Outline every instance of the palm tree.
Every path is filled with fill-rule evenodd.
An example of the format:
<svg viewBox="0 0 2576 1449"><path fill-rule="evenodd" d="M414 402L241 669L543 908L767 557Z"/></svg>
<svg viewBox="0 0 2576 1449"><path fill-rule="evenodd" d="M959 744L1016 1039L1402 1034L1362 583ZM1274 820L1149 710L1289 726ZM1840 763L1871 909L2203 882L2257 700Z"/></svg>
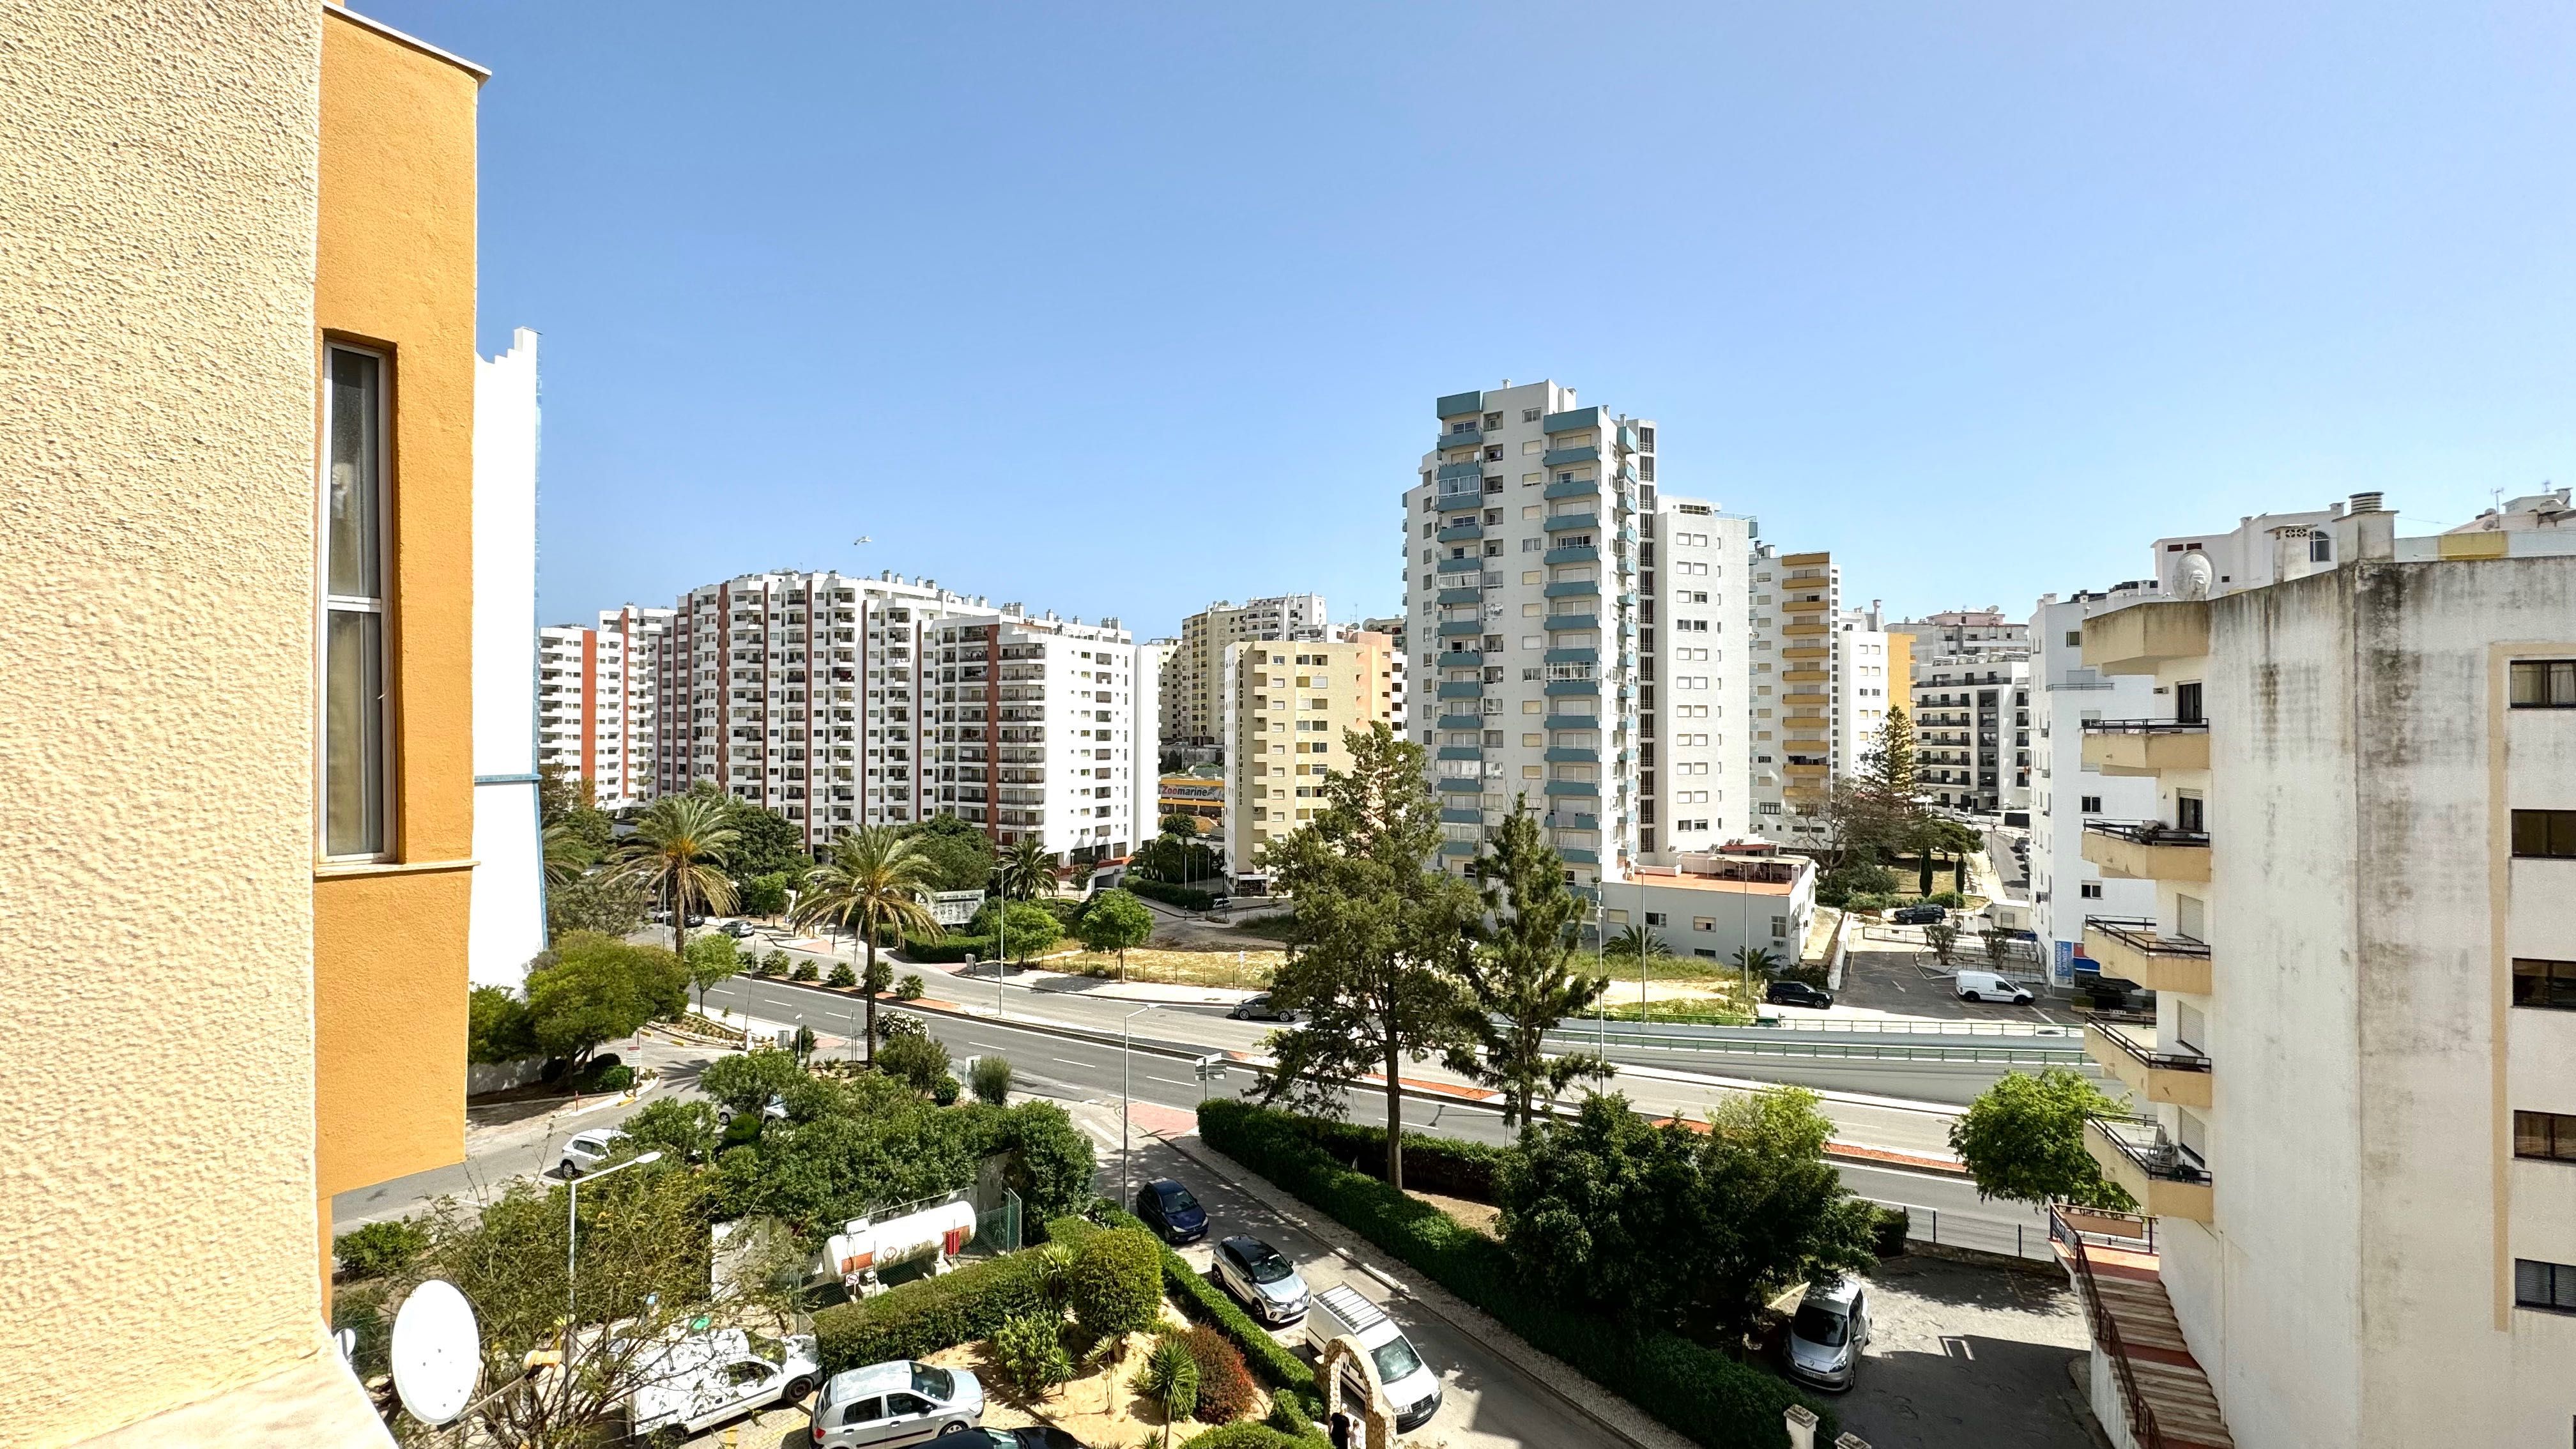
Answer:
<svg viewBox="0 0 2576 1449"><path fill-rule="evenodd" d="M580 877L598 859L594 848L573 830L569 822L559 821L544 827L542 837L543 867L546 886L553 888L567 886Z"/></svg>
<svg viewBox="0 0 2576 1449"><path fill-rule="evenodd" d="M722 868L739 836L729 823L726 800L711 793L665 796L646 810L621 848L611 879L638 881L671 909L675 953L685 955L685 927L694 908L720 914L733 910L737 889Z"/></svg>
<svg viewBox="0 0 2576 1449"><path fill-rule="evenodd" d="M1602 948L1603 955L1617 955L1633 960L1640 960L1658 954L1657 942L1647 929L1640 925L1630 925L1609 938Z"/></svg>
<svg viewBox="0 0 2576 1449"><path fill-rule="evenodd" d="M1055 879L1055 858L1036 837L1024 835L1007 848L997 865L1004 900L1031 900L1035 898L1043 881L1051 895Z"/></svg>
<svg viewBox="0 0 2576 1449"><path fill-rule="evenodd" d="M941 931L926 901L937 868L915 838L899 837L891 826L869 826L843 832L833 841L827 860L807 873L792 919L801 926L828 921L854 931L854 966L863 948L866 953L861 977L868 1061L872 1066L876 1032L876 944L885 927L936 939Z"/></svg>

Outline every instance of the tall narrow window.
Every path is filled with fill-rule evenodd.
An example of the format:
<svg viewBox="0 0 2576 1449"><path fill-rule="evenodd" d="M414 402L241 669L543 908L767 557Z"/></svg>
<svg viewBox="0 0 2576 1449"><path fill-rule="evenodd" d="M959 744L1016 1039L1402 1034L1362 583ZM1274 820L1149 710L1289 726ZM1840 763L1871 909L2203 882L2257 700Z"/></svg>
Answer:
<svg viewBox="0 0 2576 1449"><path fill-rule="evenodd" d="M387 740L383 534L383 359L370 353L335 346L328 351L325 454L326 474L323 741L321 780L323 852L330 857L374 856L387 850Z"/></svg>

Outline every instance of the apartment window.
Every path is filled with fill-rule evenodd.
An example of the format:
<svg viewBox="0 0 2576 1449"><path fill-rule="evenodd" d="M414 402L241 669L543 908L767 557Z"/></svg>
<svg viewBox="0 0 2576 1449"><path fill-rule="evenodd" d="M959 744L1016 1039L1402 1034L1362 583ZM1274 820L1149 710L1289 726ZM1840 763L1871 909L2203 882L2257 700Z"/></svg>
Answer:
<svg viewBox="0 0 2576 1449"><path fill-rule="evenodd" d="M1666 913L1649 911L1645 913L1645 923L1650 926L1660 927L1667 924Z"/></svg>
<svg viewBox="0 0 2576 1449"><path fill-rule="evenodd" d="M2514 661L2510 666L2510 705L2514 708L2576 708L2576 660Z"/></svg>
<svg viewBox="0 0 2576 1449"><path fill-rule="evenodd" d="M2512 854L2518 857L2556 858L2576 858L2576 810L2514 810L2511 817Z"/></svg>
<svg viewBox="0 0 2576 1449"><path fill-rule="evenodd" d="M2079 796L2079 813L2092 814L2102 813L2102 797L2090 795Z"/></svg>
<svg viewBox="0 0 2576 1449"><path fill-rule="evenodd" d="M1543 411L1537 407L1523 408L1521 415L1521 422L1530 423L1539 421Z"/></svg>
<svg viewBox="0 0 2576 1449"><path fill-rule="evenodd" d="M2330 562L2332 558L2331 536L2323 533L2312 533L2310 537L2309 554L2311 562Z"/></svg>
<svg viewBox="0 0 2576 1449"><path fill-rule="evenodd" d="M385 615L387 594L383 553L385 360L377 354L333 345L327 352L324 647L321 776L323 854L332 857L375 857L387 849L389 722L386 707Z"/></svg>
<svg viewBox="0 0 2576 1449"><path fill-rule="evenodd" d="M2516 958L2512 964L2512 1003L2519 1007L2576 1010L2576 961Z"/></svg>
<svg viewBox="0 0 2576 1449"><path fill-rule="evenodd" d="M2517 1259L2515 1263L2515 1293L2517 1307L2576 1314L2576 1265Z"/></svg>
<svg viewBox="0 0 2576 1449"><path fill-rule="evenodd" d="M2079 886L2079 896L2083 899L2101 899L2103 895L2103 889L2100 882L2081 882Z"/></svg>
<svg viewBox="0 0 2576 1449"><path fill-rule="evenodd" d="M2204 721L2202 682L2179 683L2175 687L2175 719L2181 723L2199 723Z"/></svg>
<svg viewBox="0 0 2576 1449"><path fill-rule="evenodd" d="M2521 1158L2576 1163L2576 1116L2556 1113L2516 1111L2513 1115L2514 1127L2514 1156Z"/></svg>

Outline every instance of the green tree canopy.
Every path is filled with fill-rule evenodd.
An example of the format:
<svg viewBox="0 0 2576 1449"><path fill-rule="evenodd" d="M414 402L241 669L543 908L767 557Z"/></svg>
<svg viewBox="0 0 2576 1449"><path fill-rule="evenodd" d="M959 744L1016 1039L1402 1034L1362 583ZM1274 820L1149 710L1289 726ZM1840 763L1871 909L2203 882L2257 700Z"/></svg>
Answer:
<svg viewBox="0 0 2576 1449"><path fill-rule="evenodd" d="M587 847L593 860L606 852L612 841L613 821L607 813L596 808L592 783L560 764L547 764L538 768L540 826L549 829L561 826L568 837Z"/></svg>
<svg viewBox="0 0 2576 1449"><path fill-rule="evenodd" d="M687 917L700 911L720 913L733 909L736 889L726 870L739 844L739 834L730 823L726 798L707 789L656 800L637 821L635 833L620 842L618 858L609 878L639 884L671 911L674 953L685 950Z"/></svg>
<svg viewBox="0 0 2576 1449"><path fill-rule="evenodd" d="M894 827L900 837L915 843L915 847L928 863L925 883L935 892L989 889L995 866L995 852L983 829L952 815L940 815L921 822Z"/></svg>
<svg viewBox="0 0 2576 1449"><path fill-rule="evenodd" d="M1127 891L1113 889L1096 895L1075 923L1075 933L1087 950L1100 953L1115 953L1119 959L1121 979L1125 980L1125 952L1151 938L1155 923L1154 915L1139 899Z"/></svg>
<svg viewBox="0 0 2576 1449"><path fill-rule="evenodd" d="M1056 858L1037 838L1025 836L1004 849L998 859L996 878L1002 894L1010 900L1035 900L1040 894L1052 894L1056 884Z"/></svg>
<svg viewBox="0 0 2576 1449"><path fill-rule="evenodd" d="M745 916L775 916L787 910L792 878L788 872L779 871L755 877L741 884L739 894L739 909Z"/></svg>
<svg viewBox="0 0 2576 1449"><path fill-rule="evenodd" d="M697 992L699 1012L703 1015L705 992L740 973L743 968L735 940L731 936L710 933L689 941L683 957L691 987Z"/></svg>
<svg viewBox="0 0 2576 1449"><path fill-rule="evenodd" d="M1861 787L1878 798L1884 808L1901 817L1910 817L1920 812L1915 731L1903 704L1892 702L1880 733L1864 752L1861 761Z"/></svg>
<svg viewBox="0 0 2576 1449"><path fill-rule="evenodd" d="M1311 1013L1307 1023L1272 1036L1276 1064L1262 1079L1263 1101L1287 1099L1339 1113L1342 1088L1371 1070L1384 1074L1389 1183L1402 1187L1401 1071L1404 1060L1446 1051L1462 1041L1460 982L1473 949L1483 904L1471 885L1430 865L1443 836L1421 746L1399 738L1382 722L1345 734L1351 768L1326 775L1317 817L1268 849L1264 859L1294 903L1287 961L1273 977L1274 1000Z"/></svg>
<svg viewBox="0 0 2576 1449"><path fill-rule="evenodd" d="M1594 1003L1608 986L1606 978L1572 969L1575 928L1590 907L1567 887L1561 857L1544 839L1523 798L1492 837L1489 853L1477 861L1476 874L1483 883L1483 904L1493 923L1486 948L1467 952L1458 964L1466 996L1461 1012L1462 1039L1447 1051L1448 1067L1503 1094L1505 1126L1531 1122L1542 1101L1551 1106L1575 1080L1610 1076L1610 1063L1594 1053L1548 1054L1543 1047L1546 1033Z"/></svg>
<svg viewBox="0 0 2576 1449"><path fill-rule="evenodd" d="M469 992L468 1058L471 1063L494 1065L525 1059L538 1053L526 1004L514 993L501 986L482 986Z"/></svg>
<svg viewBox="0 0 2576 1449"><path fill-rule="evenodd" d="M801 926L829 921L853 932L853 957L864 951L865 969L858 975L862 985L868 1060L875 1056L877 997L891 978L891 970L877 962L877 939L889 930L935 938L941 931L927 904L936 865L918 838L878 824L838 834L823 862L808 870L794 917Z"/></svg>
<svg viewBox="0 0 2576 1449"><path fill-rule="evenodd" d="M707 1097L734 1113L759 1112L775 1098L781 1098L810 1079L791 1053L769 1047L722 1057L704 1067L697 1084Z"/></svg>
<svg viewBox="0 0 2576 1449"><path fill-rule="evenodd" d="M2137 1204L2125 1190L2102 1176L2100 1165L2083 1144L2084 1120L2089 1115L2117 1115L2127 1110L2077 1071L2051 1066L2036 1074L2009 1072L1977 1098L1950 1129L1951 1146L1975 1179L1981 1196L2038 1204L2061 1201L2096 1208L2131 1212Z"/></svg>
<svg viewBox="0 0 2576 1449"><path fill-rule="evenodd" d="M550 884L546 894L549 935L556 938L581 930L624 938L640 929L650 906L649 887L645 881L631 877L621 878L609 872L590 872L558 886Z"/></svg>
<svg viewBox="0 0 2576 1449"><path fill-rule="evenodd" d="M559 942L527 976L526 997L531 1037L541 1052L569 1060L577 1070L601 1043L634 1034L651 1021L674 1017L686 1006L688 975L678 956L659 947L634 945L612 937L577 932Z"/></svg>
<svg viewBox="0 0 2576 1449"><path fill-rule="evenodd" d="M935 1091L943 1078L949 1077L950 1059L945 1047L925 1033L892 1037L874 1057L879 1070L926 1095Z"/></svg>
<svg viewBox="0 0 2576 1449"><path fill-rule="evenodd" d="M996 937L1007 926L1007 941L997 941L997 949L1006 945L1011 959L1024 963L1033 956L1051 949L1064 935L1064 927L1055 915L1039 904L1023 901L1002 902L997 900L987 902L975 918L971 928L977 936Z"/></svg>
<svg viewBox="0 0 2576 1449"><path fill-rule="evenodd" d="M1562 1301L1611 1315L1641 1330L1669 1329L1712 1341L1744 1332L1770 1297L1800 1279L1816 1284L1873 1266L1874 1208L1850 1194L1822 1152L1832 1125L1815 1110L1813 1094L1785 1087L1732 1098L1714 1109L1704 1134L1675 1123L1649 1125L1618 1094L1589 1096L1575 1120L1531 1137L1507 1160L1499 1183L1505 1244L1532 1281Z"/></svg>
<svg viewBox="0 0 2576 1449"><path fill-rule="evenodd" d="M740 891L760 878L776 874L787 880L803 874L815 863L807 853L803 830L776 811L737 797L721 796L726 802L729 822L737 838L724 863Z"/></svg>

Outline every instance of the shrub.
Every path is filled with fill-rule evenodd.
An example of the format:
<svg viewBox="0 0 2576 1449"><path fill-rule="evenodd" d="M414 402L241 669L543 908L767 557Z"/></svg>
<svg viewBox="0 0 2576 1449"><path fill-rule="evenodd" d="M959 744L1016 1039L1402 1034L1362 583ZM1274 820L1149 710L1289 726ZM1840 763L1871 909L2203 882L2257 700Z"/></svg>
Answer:
<svg viewBox="0 0 2576 1449"><path fill-rule="evenodd" d="M1118 1228L1077 1240L1067 1284L1075 1321L1089 1338L1113 1338L1155 1326L1161 1298L1162 1265L1158 1240L1141 1228Z"/></svg>
<svg viewBox="0 0 2576 1449"><path fill-rule="evenodd" d="M1042 1253L1021 1252L967 1264L948 1274L913 1280L874 1297L822 1309L813 1317L819 1355L826 1374L896 1359L920 1358L958 1344L991 1337L1016 1316L1042 1316L1053 1311L1046 1294L1046 1271Z"/></svg>
<svg viewBox="0 0 2576 1449"><path fill-rule="evenodd" d="M1057 1311L1014 1315L990 1336L990 1347L1004 1383L1027 1398L1040 1398L1073 1376L1073 1363L1063 1344L1063 1318Z"/></svg>
<svg viewBox="0 0 2576 1449"><path fill-rule="evenodd" d="M594 1067L584 1074L583 1090L591 1092L623 1092L633 1087L636 1075L634 1069L621 1063L613 1063L604 1067Z"/></svg>
<svg viewBox="0 0 2576 1449"><path fill-rule="evenodd" d="M810 959L800 959L795 962L791 969L789 979L796 982L811 982L817 980L820 973L817 964Z"/></svg>
<svg viewBox="0 0 2576 1449"><path fill-rule="evenodd" d="M430 1243L425 1228L406 1220L391 1220L367 1224L335 1239L332 1251L351 1277L363 1279L391 1276L408 1267Z"/></svg>
<svg viewBox="0 0 2576 1449"><path fill-rule="evenodd" d="M1499 1202L1497 1181L1510 1150L1500 1145L1407 1131L1404 1135L1404 1167L1408 1188L1484 1203ZM1337 1162L1382 1179L1385 1171L1385 1137L1384 1128L1318 1117L1288 1116L1291 1127Z"/></svg>
<svg viewBox="0 0 2576 1449"><path fill-rule="evenodd" d="M1317 1390L1310 1366L1247 1315L1229 1293L1193 1269L1179 1254L1155 1239L1161 1258L1166 1289L1186 1315L1220 1329L1241 1350L1250 1366L1267 1382L1284 1393L1314 1394ZM1067 1222L1050 1222L1047 1228L1051 1241L1063 1232L1101 1231L1089 1223L1076 1219ZM1102 1212L1105 1223L1142 1230L1141 1222L1113 1207Z"/></svg>
<svg viewBox="0 0 2576 1449"><path fill-rule="evenodd" d="M1167 1424L1189 1417L1197 1408L1200 1374L1186 1342L1169 1335L1159 1337L1133 1380L1139 1394L1158 1405Z"/></svg>
<svg viewBox="0 0 2576 1449"><path fill-rule="evenodd" d="M753 975L768 978L782 977L788 969L788 959L784 952L772 951L757 958L751 969Z"/></svg>
<svg viewBox="0 0 2576 1449"><path fill-rule="evenodd" d="M902 976L896 985L894 995L897 1000L908 1001L918 1000L924 995L925 989L922 977L917 974L908 973Z"/></svg>
<svg viewBox="0 0 2576 1449"><path fill-rule="evenodd" d="M1330 1442L1318 1434L1292 1435L1265 1423L1234 1423L1209 1430L1183 1441L1182 1449L1313 1449Z"/></svg>
<svg viewBox="0 0 2576 1449"><path fill-rule="evenodd" d="M891 1037L876 1050L875 1061L878 1070L900 1080L925 1095L934 1092L941 1081L948 1078L949 1058L945 1048L925 1034L905 1034Z"/></svg>
<svg viewBox="0 0 2576 1449"><path fill-rule="evenodd" d="M1852 912L1869 913L1885 912L1896 904L1896 898L1891 894L1875 892L1854 893L1845 898L1844 907Z"/></svg>
<svg viewBox="0 0 2576 1449"><path fill-rule="evenodd" d="M1961 893L1955 890L1947 890L1926 898L1926 903L1954 909L1963 908L1966 900Z"/></svg>
<svg viewBox="0 0 2576 1449"><path fill-rule="evenodd" d="M935 941L914 937L906 937L901 948L903 956L909 961L927 964L956 964L965 962L971 953L980 961L989 961L993 955L993 940L984 936L951 933Z"/></svg>
<svg viewBox="0 0 2576 1449"><path fill-rule="evenodd" d="M971 1087L977 1100L998 1107L1006 1104L1012 1080L1011 1065L1007 1058L997 1055L985 1055L978 1058L970 1073Z"/></svg>
<svg viewBox="0 0 2576 1449"><path fill-rule="evenodd" d="M1875 1226L1874 1250L1881 1258L1899 1256L1907 1253L1910 1231L1910 1211L1902 1206L1880 1207Z"/></svg>
<svg viewBox="0 0 2576 1449"><path fill-rule="evenodd" d="M495 986L476 987L469 994L468 1059L473 1063L495 1065L537 1055L526 1004L506 988Z"/></svg>
<svg viewBox="0 0 2576 1449"><path fill-rule="evenodd" d="M826 982L830 986L843 988L854 987L857 983L857 975L848 962L834 962Z"/></svg>
<svg viewBox="0 0 2576 1449"><path fill-rule="evenodd" d="M719 1139L716 1108L707 1101L685 1100L666 1096L645 1106L622 1124L630 1142L640 1150L662 1150L677 1162L705 1162L715 1153Z"/></svg>
<svg viewBox="0 0 2576 1449"><path fill-rule="evenodd" d="M998 1115L1002 1118L998 1146L1010 1153L1005 1183L1021 1196L1025 1213L1044 1222L1075 1211L1089 1200L1096 1172L1096 1157L1089 1138L1074 1126L1064 1109L1048 1102L1025 1102Z"/></svg>
<svg viewBox="0 0 2576 1449"><path fill-rule="evenodd" d="M1202 1323L1191 1328L1183 1339L1198 1369L1198 1396L1193 1415L1207 1424L1225 1424L1241 1418L1251 1409L1256 1391L1243 1354L1218 1330Z"/></svg>
<svg viewBox="0 0 2576 1449"><path fill-rule="evenodd" d="M1130 874L1121 884L1121 888L1135 894L1187 909L1206 910L1214 905L1214 896L1209 892L1158 881L1146 880Z"/></svg>
<svg viewBox="0 0 2576 1449"><path fill-rule="evenodd" d="M954 1076L943 1072L932 1086L930 1095L934 1104L943 1107L956 1105L962 1094L962 1088Z"/></svg>
<svg viewBox="0 0 2576 1449"><path fill-rule="evenodd" d="M1670 1333L1631 1333L1599 1314L1559 1307L1530 1288L1504 1246L1366 1174L1342 1167L1308 1141L1291 1115L1228 1099L1212 1099L1199 1110L1202 1139L1353 1229L1504 1324L1540 1350L1557 1356L1667 1425L1710 1449L1786 1445L1782 1411L1795 1402L1819 1412L1821 1440L1837 1432L1831 1412L1782 1381L1725 1354Z"/></svg>

